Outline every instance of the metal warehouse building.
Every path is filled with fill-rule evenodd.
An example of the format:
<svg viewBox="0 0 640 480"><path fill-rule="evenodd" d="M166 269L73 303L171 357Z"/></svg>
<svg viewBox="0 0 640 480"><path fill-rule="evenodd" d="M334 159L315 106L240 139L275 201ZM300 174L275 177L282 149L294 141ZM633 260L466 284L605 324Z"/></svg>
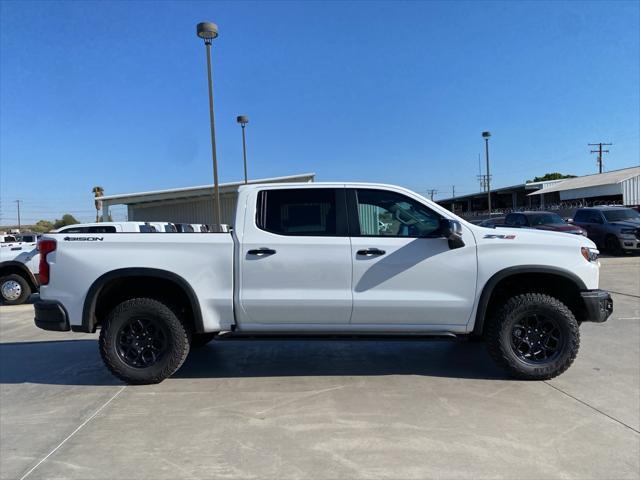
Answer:
<svg viewBox="0 0 640 480"><path fill-rule="evenodd" d="M604 204L640 205L640 167L632 167L608 172L567 179L525 183L506 187L492 189L491 198L494 212L527 209L562 208L571 209L577 204L585 205ZM486 215L487 207L487 192L478 192L476 193L439 200L436 202L464 216Z"/></svg>
<svg viewBox="0 0 640 480"><path fill-rule="evenodd" d="M575 200L599 200L616 202L625 205L640 205L640 166L568 179L566 179L529 194L530 197L542 195L557 194L559 201L563 202Z"/></svg>
<svg viewBox="0 0 640 480"><path fill-rule="evenodd" d="M108 216L109 208L115 205L127 205L128 221L165 221L175 223L213 224L214 198L214 185L201 186L116 195L101 196L102 204L103 220ZM221 224L232 224L234 219L238 189L245 182L233 182L219 185L221 209ZM297 175L262 179L250 180L248 184L268 183L313 182L315 177L315 172Z"/></svg>

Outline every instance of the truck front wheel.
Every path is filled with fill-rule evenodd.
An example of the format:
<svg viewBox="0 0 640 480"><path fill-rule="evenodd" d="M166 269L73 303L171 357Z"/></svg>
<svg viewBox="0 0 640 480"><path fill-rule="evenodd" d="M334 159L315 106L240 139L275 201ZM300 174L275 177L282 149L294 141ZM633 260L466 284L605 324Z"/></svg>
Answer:
<svg viewBox="0 0 640 480"><path fill-rule="evenodd" d="M31 289L26 279L17 274L10 274L0 278L0 297L5 304L10 305L19 305L25 303L31 294Z"/></svg>
<svg viewBox="0 0 640 480"><path fill-rule="evenodd" d="M569 308L557 299L548 295L536 293L530 293L511 297L495 317L489 320L486 331L487 346L490 354L496 362L505 368L516 378L531 380L546 380L559 375L569 368L576 357L579 347L580 340L578 323Z"/></svg>
<svg viewBox="0 0 640 480"><path fill-rule="evenodd" d="M121 303L112 310L103 323L99 340L101 355L106 366L117 377L130 384L151 384L158 383L170 376L181 367L188 354L190 346L190 331L168 306L154 299L146 298L134 298Z"/></svg>

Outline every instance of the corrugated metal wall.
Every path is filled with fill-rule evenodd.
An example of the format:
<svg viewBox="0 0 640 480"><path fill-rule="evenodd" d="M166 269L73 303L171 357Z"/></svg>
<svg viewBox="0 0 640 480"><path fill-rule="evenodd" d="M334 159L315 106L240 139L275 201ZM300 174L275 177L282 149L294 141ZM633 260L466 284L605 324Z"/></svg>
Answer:
<svg viewBox="0 0 640 480"><path fill-rule="evenodd" d="M631 206L636 205L640 205L640 175L626 180L622 182L623 204Z"/></svg>
<svg viewBox="0 0 640 480"><path fill-rule="evenodd" d="M151 202L147 204L136 204L128 206L128 217L130 221L165 221L175 223L188 223L213 224L213 205L214 207L213 197L208 197L192 198L187 199L157 202ZM222 223L232 225L234 220L237 197L237 193L221 195L221 209Z"/></svg>
<svg viewBox="0 0 640 480"><path fill-rule="evenodd" d="M608 184L606 185L600 185L596 186L572 189L573 190L564 190L559 192L561 201L580 199L584 198L586 199L595 197L619 195L622 194L621 184Z"/></svg>
<svg viewBox="0 0 640 480"><path fill-rule="evenodd" d="M360 229L362 235L379 235L379 215L385 211L376 205L364 204L358 204L359 217L360 221Z"/></svg>

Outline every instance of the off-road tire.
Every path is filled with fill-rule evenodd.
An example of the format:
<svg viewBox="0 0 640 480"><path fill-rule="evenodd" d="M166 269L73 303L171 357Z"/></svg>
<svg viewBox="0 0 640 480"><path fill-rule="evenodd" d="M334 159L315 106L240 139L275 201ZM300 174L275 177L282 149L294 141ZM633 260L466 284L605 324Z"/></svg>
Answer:
<svg viewBox="0 0 640 480"><path fill-rule="evenodd" d="M32 293L31 288L28 282L25 278L20 275L16 274L10 274L0 278L0 301L7 305L20 305L26 302ZM20 295L16 298L10 299L5 297L2 293L2 286L9 282L16 282L20 286L21 290Z"/></svg>
<svg viewBox="0 0 640 480"><path fill-rule="evenodd" d="M193 334L191 340L191 348L199 348L203 347L213 340L217 336L218 332L209 332L205 333L201 333Z"/></svg>
<svg viewBox="0 0 640 480"><path fill-rule="evenodd" d="M579 349L580 337L578 323L570 309L559 300L548 295L536 293L529 293L511 297L494 317L489 319L485 332L485 336L489 353L494 360L516 378L528 380L547 380L559 375L568 369L575 359ZM517 355L512 345L512 329L516 321L534 312L554 319L563 336L564 341L556 357L545 362L533 363L526 362Z"/></svg>
<svg viewBox="0 0 640 480"><path fill-rule="evenodd" d="M173 310L163 303L157 300L149 298L133 298L125 301L116 306L108 315L104 321L101 330L99 340L100 353L105 364L112 374L129 384L137 385L158 383L169 377L181 367L189 353L191 336L190 329L181 321ZM160 323L167 333L168 344L161 358L151 366L142 368L132 366L125 362L118 352L117 346L119 330L134 318L152 319Z"/></svg>

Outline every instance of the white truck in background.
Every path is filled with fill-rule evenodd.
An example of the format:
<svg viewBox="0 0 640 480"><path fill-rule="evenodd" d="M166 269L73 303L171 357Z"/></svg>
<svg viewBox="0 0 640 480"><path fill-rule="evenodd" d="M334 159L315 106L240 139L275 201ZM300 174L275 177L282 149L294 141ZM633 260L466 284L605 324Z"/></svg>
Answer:
<svg viewBox="0 0 640 480"><path fill-rule="evenodd" d="M39 291L39 253L37 249L37 241L41 234L31 233L23 233L19 234L2 235L0 246L0 303L8 305L19 305L25 303L31 295ZM50 233L156 233L197 232L208 231L206 225L196 224L177 224L166 222L144 222L126 221L124 222L108 222L76 224L62 227Z"/></svg>
<svg viewBox="0 0 640 480"><path fill-rule="evenodd" d="M26 302L32 293L37 291L39 286L38 274L39 262L39 254L36 242L20 242L5 245L0 250L0 301L5 304L10 305L18 305Z"/></svg>
<svg viewBox="0 0 640 480"><path fill-rule="evenodd" d="M284 334L470 336L483 337L493 358L519 379L548 379L565 371L577 356L580 322L605 322L613 310L611 295L598 289L599 265L597 247L585 237L555 232L474 226L418 194L399 187L377 184L335 183L247 185L240 188L233 232L186 235L156 235L80 233L47 234L41 241L41 298L35 305L35 324L44 330L94 332L100 328L99 347L104 362L113 374L130 384L158 383L179 369L191 348L204 344L216 336Z"/></svg>

